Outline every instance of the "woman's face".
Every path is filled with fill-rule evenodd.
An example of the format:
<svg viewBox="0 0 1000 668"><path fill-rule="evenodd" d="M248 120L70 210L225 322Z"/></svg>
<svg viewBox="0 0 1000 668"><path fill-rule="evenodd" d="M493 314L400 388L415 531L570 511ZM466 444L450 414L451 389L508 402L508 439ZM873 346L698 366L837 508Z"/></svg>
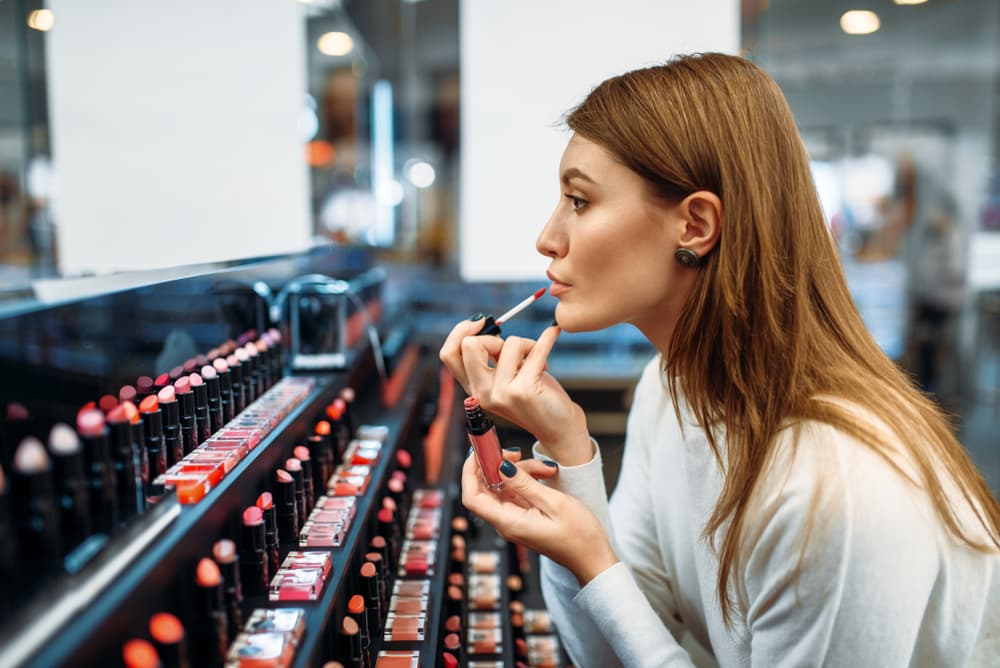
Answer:
<svg viewBox="0 0 1000 668"><path fill-rule="evenodd" d="M539 252L552 259L547 274L552 283L551 294L560 300L555 314L560 326L569 331L591 331L624 322L633 323L652 340L670 331L690 288L690 282L673 258L682 228L677 207L653 198L646 183L639 175L615 160L605 149L581 136L575 134L567 145L559 166L561 196L559 203L535 243Z"/></svg>

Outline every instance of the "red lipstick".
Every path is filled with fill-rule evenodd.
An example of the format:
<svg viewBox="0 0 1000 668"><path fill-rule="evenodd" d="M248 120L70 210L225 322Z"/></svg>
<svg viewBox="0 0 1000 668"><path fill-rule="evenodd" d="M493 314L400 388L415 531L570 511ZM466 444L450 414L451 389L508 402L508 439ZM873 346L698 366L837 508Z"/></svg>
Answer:
<svg viewBox="0 0 1000 668"><path fill-rule="evenodd" d="M475 453L488 487L491 491L500 491L505 487L499 472L499 467L502 462L501 448L495 427L485 414L476 396L469 396L464 402L467 430L470 442Z"/></svg>
<svg viewBox="0 0 1000 668"><path fill-rule="evenodd" d="M482 327L476 335L501 335L500 326L510 320L545 294L546 288L538 288L534 293L517 304L498 318L494 319L492 315L488 315Z"/></svg>

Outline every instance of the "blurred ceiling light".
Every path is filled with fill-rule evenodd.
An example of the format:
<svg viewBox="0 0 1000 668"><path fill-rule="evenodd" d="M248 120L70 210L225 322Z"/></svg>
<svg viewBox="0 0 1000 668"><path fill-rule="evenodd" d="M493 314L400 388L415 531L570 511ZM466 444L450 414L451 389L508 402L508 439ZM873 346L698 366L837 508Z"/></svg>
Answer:
<svg viewBox="0 0 1000 668"><path fill-rule="evenodd" d="M44 32L49 31L54 25L54 15L52 11L48 9L41 9L30 12L27 19L27 25L33 29Z"/></svg>
<svg viewBox="0 0 1000 668"><path fill-rule="evenodd" d="M853 35L865 35L870 34L876 31L880 28L880 20L877 14L871 11L865 10L852 10L844 13L840 19L840 26L845 33Z"/></svg>
<svg viewBox="0 0 1000 668"><path fill-rule="evenodd" d="M432 165L422 160L415 160L410 162L406 169L406 174L409 181L416 187L420 189L429 187L435 182L436 173Z"/></svg>
<svg viewBox="0 0 1000 668"><path fill-rule="evenodd" d="M325 55L332 56L343 56L351 52L354 46L353 39L347 33L341 32L329 32L320 36L317 42L317 47L319 51Z"/></svg>
<svg viewBox="0 0 1000 668"><path fill-rule="evenodd" d="M894 0L895 4L900 5L918 5L927 2L927 0Z"/></svg>

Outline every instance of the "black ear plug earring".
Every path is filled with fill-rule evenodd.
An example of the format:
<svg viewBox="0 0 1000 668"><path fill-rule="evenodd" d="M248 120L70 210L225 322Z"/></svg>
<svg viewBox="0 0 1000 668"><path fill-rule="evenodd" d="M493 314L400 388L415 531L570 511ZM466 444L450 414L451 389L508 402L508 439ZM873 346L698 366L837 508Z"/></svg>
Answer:
<svg viewBox="0 0 1000 668"><path fill-rule="evenodd" d="M694 251L688 248L680 247L675 252L675 259L681 264L687 267L698 267L701 262L700 256Z"/></svg>

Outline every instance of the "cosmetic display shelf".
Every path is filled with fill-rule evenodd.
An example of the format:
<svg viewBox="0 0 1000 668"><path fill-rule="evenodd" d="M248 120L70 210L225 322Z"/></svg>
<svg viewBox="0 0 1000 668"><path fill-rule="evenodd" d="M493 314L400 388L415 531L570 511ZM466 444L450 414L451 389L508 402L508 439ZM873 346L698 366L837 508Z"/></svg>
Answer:
<svg viewBox="0 0 1000 668"><path fill-rule="evenodd" d="M363 561L360 557L366 549L362 543L372 534L370 530L383 496L376 491L384 488L386 481L394 466L396 451L415 438L415 412L420 391L419 383L413 383L394 409L384 409L377 401L361 399L358 412L359 423L378 424L388 427L389 439L383 447L382 454L371 475L367 493L357 497L356 515L345 538L343 547L331 550L331 576L319 599L314 602L295 602L295 607L303 607L306 611L306 629L297 649L293 667L304 668L319 664L322 660L331 621L338 619L348 598L358 591L348 591L349 584L356 581L349 569ZM415 374L415 378L421 378L424 374Z"/></svg>
<svg viewBox="0 0 1000 668"><path fill-rule="evenodd" d="M178 575L193 574L198 559L211 553L212 544L220 537L234 533L231 521L246 506L251 504L293 446L308 436L309 419L336 396L348 381L346 373L316 377L316 386L264 439L197 504L181 506L173 496L164 500L145 524L168 521L167 527L137 546L126 539L116 540L105 549L110 553L138 553L132 558L120 560L116 573L105 574L106 587L102 591L90 590L91 596L82 601L72 579L67 582L60 595L44 600L46 607L61 608L68 622L56 629L37 629L30 623L0 649L0 666L106 666L119 664L121 643L157 611L184 611L186 603ZM80 582L87 581L91 574L85 568Z"/></svg>

